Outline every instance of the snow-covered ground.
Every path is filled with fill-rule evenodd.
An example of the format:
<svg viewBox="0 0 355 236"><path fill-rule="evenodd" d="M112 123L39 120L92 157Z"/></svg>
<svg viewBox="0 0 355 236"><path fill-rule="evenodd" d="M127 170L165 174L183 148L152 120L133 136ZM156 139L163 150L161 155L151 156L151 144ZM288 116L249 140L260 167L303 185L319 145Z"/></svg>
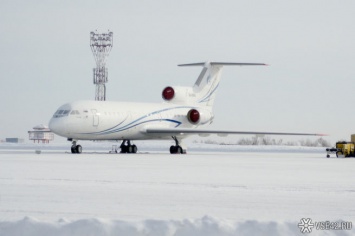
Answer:
<svg viewBox="0 0 355 236"><path fill-rule="evenodd" d="M193 144L188 155L171 155L164 149L144 143L140 143L142 152L138 154L108 154L112 144L105 144L105 151L99 142L88 146L80 156L67 153L68 145L0 144L0 235L156 235L302 235L298 226L302 218L311 218L312 222L329 221L350 221L355 223L355 158L326 158L324 148L279 147L262 146L258 147L247 147ZM355 230L338 230L326 231L313 229L311 235L355 235ZM36 154L34 150L41 150L42 154Z"/></svg>

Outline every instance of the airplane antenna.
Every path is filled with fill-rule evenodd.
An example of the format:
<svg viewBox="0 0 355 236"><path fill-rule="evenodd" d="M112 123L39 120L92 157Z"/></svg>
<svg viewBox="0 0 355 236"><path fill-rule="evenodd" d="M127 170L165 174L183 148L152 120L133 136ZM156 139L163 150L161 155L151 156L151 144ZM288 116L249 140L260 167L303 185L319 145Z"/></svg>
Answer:
<svg viewBox="0 0 355 236"><path fill-rule="evenodd" d="M105 60L108 56L112 48L113 44L113 32L108 31L108 33L97 34L99 33L95 32L90 32L90 44L96 63L96 68L93 69L93 82L96 86L95 100L100 101L106 101L106 88L105 83L109 82L108 81L108 70L105 66Z"/></svg>

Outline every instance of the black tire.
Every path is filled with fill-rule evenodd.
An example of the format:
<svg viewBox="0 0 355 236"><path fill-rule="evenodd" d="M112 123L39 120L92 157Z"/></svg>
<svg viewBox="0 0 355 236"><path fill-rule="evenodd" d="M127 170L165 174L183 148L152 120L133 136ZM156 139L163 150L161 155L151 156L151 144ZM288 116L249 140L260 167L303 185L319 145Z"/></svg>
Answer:
<svg viewBox="0 0 355 236"><path fill-rule="evenodd" d="M71 148L71 153L74 154L76 153L76 146L73 145Z"/></svg>
<svg viewBox="0 0 355 236"><path fill-rule="evenodd" d="M119 153L127 153L128 149L128 147L126 146L122 146L121 148L121 152Z"/></svg>
<svg viewBox="0 0 355 236"><path fill-rule="evenodd" d="M325 156L328 158L331 156L329 155Z"/></svg>
<svg viewBox="0 0 355 236"><path fill-rule="evenodd" d="M137 153L138 149L136 145L132 145L132 153Z"/></svg>
<svg viewBox="0 0 355 236"><path fill-rule="evenodd" d="M80 154L81 152L82 154L82 146L81 145L77 145L75 148L76 153Z"/></svg>
<svg viewBox="0 0 355 236"><path fill-rule="evenodd" d="M176 146L171 146L170 149L170 153L172 154L176 154L177 150Z"/></svg>

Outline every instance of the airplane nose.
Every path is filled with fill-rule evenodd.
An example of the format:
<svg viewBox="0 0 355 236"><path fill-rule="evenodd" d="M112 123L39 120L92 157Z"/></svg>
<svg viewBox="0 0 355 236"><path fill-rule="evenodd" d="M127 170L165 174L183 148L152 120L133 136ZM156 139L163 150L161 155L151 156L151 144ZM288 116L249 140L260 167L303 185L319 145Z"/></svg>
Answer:
<svg viewBox="0 0 355 236"><path fill-rule="evenodd" d="M58 134L59 130L57 119L51 118L50 122L49 123L49 128L53 133Z"/></svg>

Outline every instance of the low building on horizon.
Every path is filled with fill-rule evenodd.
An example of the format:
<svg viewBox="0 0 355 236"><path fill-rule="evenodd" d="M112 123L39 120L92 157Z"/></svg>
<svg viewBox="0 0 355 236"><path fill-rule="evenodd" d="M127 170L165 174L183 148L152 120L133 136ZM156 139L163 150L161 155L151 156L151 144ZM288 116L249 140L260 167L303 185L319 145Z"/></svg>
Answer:
<svg viewBox="0 0 355 236"><path fill-rule="evenodd" d="M24 143L24 139L18 138L6 138L5 141L7 143Z"/></svg>
<svg viewBox="0 0 355 236"><path fill-rule="evenodd" d="M49 143L49 141L53 141L54 139L54 133L45 125L42 124L35 126L32 131L28 131L29 135L29 140L33 140L35 142Z"/></svg>

